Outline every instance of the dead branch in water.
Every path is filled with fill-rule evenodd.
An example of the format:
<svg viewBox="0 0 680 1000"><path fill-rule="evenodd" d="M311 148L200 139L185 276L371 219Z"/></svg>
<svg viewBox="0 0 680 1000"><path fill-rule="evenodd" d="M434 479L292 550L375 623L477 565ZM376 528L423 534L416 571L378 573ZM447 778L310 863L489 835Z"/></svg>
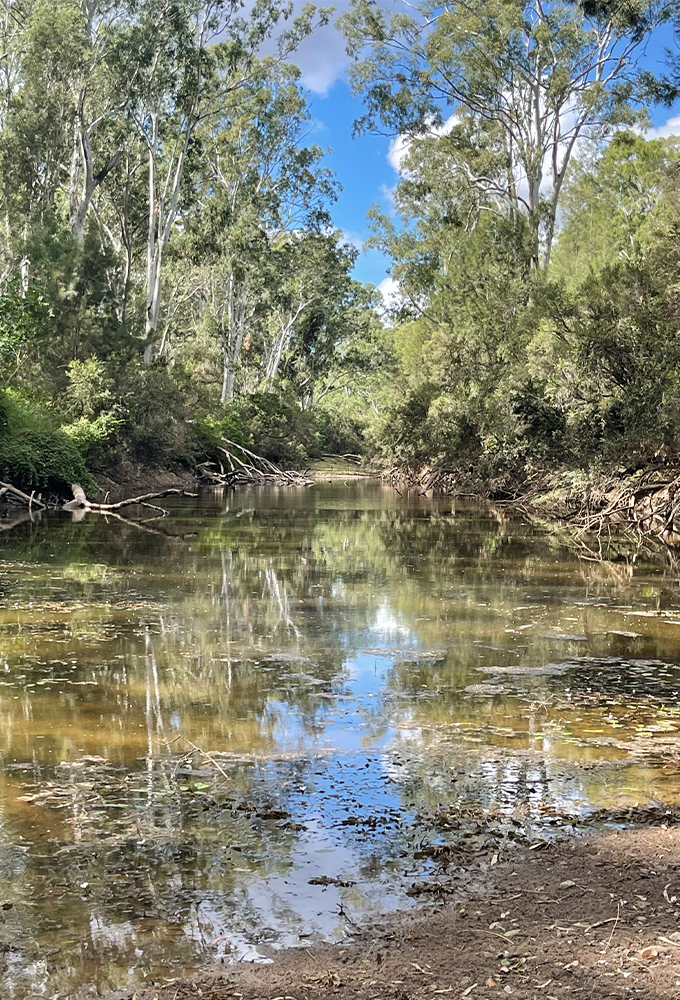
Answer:
<svg viewBox="0 0 680 1000"><path fill-rule="evenodd" d="M474 493L460 491L456 471L449 468L406 469L395 467L386 471L382 476L400 495L408 491L423 495L439 494L459 497L473 496L481 500L492 500L497 507L524 515L535 521L537 517L561 524L573 532L575 536L633 532L636 538L656 539L667 546L680 546L680 472L663 468L648 469L628 476L613 474L595 481L575 481L573 476L537 472L517 487L482 488Z"/></svg>
<svg viewBox="0 0 680 1000"><path fill-rule="evenodd" d="M69 510L75 510L82 509L105 513L114 513L131 506L143 506L160 513L164 517L170 513L164 508L148 501L174 495L194 498L199 495L180 488L170 488L165 490L129 498L113 503L98 503L89 501L82 487L78 484L72 484L73 500L64 504L62 509Z"/></svg>
<svg viewBox="0 0 680 1000"><path fill-rule="evenodd" d="M424 496L428 494L458 495L456 488L457 476L454 470L440 467L432 468L427 466L418 470L394 467L384 472L382 478L392 486L400 495L406 492L413 492Z"/></svg>
<svg viewBox="0 0 680 1000"><path fill-rule="evenodd" d="M669 478L667 470L651 470L628 478L613 477L583 486L571 487L551 485L526 489L515 497L502 501L508 507L525 511L530 514L543 513L575 530L578 536L587 534L601 536L614 530L619 533L634 530L637 536L654 537L667 544L677 545L680 541L680 475Z"/></svg>
<svg viewBox="0 0 680 1000"><path fill-rule="evenodd" d="M232 488L245 485L264 485L293 486L297 487L311 485L313 481L303 473L283 470L267 459L228 439L222 438L224 445L218 449L224 456L229 467L228 472L221 463L206 462L199 466L199 481L202 485Z"/></svg>
<svg viewBox="0 0 680 1000"><path fill-rule="evenodd" d="M11 484L0 482L0 497L6 497L9 493L9 498L15 501L25 505L30 509L35 506L40 509L46 509L46 506L41 499L35 497L35 490L30 495L30 496Z"/></svg>

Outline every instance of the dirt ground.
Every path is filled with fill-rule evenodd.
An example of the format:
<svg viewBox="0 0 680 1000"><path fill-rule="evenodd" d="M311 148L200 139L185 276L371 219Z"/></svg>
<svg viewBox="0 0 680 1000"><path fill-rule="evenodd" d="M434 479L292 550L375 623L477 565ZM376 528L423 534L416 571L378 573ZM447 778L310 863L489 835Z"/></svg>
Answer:
<svg viewBox="0 0 680 1000"><path fill-rule="evenodd" d="M196 479L195 475L185 470L167 471L138 469L130 466L120 470L114 479L104 474L97 474L95 478L100 489L99 495L89 499L105 502L114 503L127 498L171 488L177 488L193 491L197 490Z"/></svg>
<svg viewBox="0 0 680 1000"><path fill-rule="evenodd" d="M229 965L188 982L172 980L159 987L117 994L117 1000L228 1000L310 1000L331 995L341 1000L460 1000L495 1000L512 996L515 1000L643 997L652 1000L680 999L680 826L656 825L617 832L601 831L548 846L537 845L486 859L487 882L483 893L449 896L422 909L387 919L384 925L357 930L350 944L294 949L276 954L272 965Z"/></svg>

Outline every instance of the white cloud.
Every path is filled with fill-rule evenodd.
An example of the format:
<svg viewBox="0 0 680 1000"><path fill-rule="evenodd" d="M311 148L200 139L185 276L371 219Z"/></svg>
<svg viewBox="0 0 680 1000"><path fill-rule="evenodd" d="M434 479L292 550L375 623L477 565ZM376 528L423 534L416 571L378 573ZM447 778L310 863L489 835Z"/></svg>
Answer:
<svg viewBox="0 0 680 1000"><path fill-rule="evenodd" d="M388 161L392 167L397 173L402 174L405 172L402 168L403 162L408 154L412 142L412 138L404 135L397 135L391 139L387 156ZM455 123L456 116L454 112L445 122L440 125L431 127L427 134L431 136L442 136L449 133Z"/></svg>
<svg viewBox="0 0 680 1000"><path fill-rule="evenodd" d="M365 238L360 233L350 230L343 229L341 232L341 242L347 244L351 245L360 251L363 251L365 242Z"/></svg>
<svg viewBox="0 0 680 1000"><path fill-rule="evenodd" d="M345 49L345 40L332 22L325 27L317 30L309 37L303 41L296 53L291 57L291 61L299 67L304 85L310 90L324 96L336 80L344 74L349 62Z"/></svg>
<svg viewBox="0 0 680 1000"><path fill-rule="evenodd" d="M662 125L647 130L644 134L645 139L649 140L654 139L671 138L669 137L680 136L680 114L670 118Z"/></svg>
<svg viewBox="0 0 680 1000"><path fill-rule="evenodd" d="M387 156L388 162L397 173L401 172L402 163L408 152L410 147L411 141L408 137L401 135L391 138Z"/></svg>
<svg viewBox="0 0 680 1000"><path fill-rule="evenodd" d="M401 300L401 294L398 282L392 276L387 276L378 284L377 289L382 294L384 308L388 310L397 306Z"/></svg>
<svg viewBox="0 0 680 1000"><path fill-rule="evenodd" d="M349 7L349 0L341 0L335 6L335 13L330 23L324 27L314 30L289 57L288 62L300 68L303 85L315 93L325 95L336 80L345 75L349 60L345 50L345 39L335 27L336 17ZM277 52L277 41L281 33L290 28L290 20L280 21L273 35L264 41L259 51L260 56L274 56ZM294 17L301 13L305 0L295 0L293 12ZM245 0L246 9L252 7L254 0Z"/></svg>

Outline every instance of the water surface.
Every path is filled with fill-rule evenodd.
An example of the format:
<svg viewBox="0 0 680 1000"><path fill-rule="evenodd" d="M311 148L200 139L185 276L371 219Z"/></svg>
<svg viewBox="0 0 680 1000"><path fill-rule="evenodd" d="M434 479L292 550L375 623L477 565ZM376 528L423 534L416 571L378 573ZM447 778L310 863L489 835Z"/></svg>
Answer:
<svg viewBox="0 0 680 1000"><path fill-rule="evenodd" d="M615 560L594 561L549 533L486 508L398 494L378 484L362 481L167 501L172 516L135 525L91 513L37 515L0 532L0 980L5 998L86 996L136 983L161 981L223 959L263 960L274 946L349 938L358 923L392 908L414 905L408 888L428 871L419 861L424 818L446 809L453 815L508 815L525 831L538 832L604 807L678 801L680 599L675 582L635 553L620 549Z"/></svg>

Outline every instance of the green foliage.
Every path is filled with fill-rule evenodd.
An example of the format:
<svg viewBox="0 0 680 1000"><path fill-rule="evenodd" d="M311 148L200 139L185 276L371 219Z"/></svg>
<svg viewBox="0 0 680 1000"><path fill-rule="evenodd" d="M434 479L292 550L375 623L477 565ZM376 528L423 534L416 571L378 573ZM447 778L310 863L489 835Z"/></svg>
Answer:
<svg viewBox="0 0 680 1000"><path fill-rule="evenodd" d="M77 482L92 495L96 492L96 484L86 467L81 453L73 440L58 427L42 407L12 393L0 393L0 411L2 415L0 430L0 478L30 492L32 490L55 492L70 496L70 485Z"/></svg>
<svg viewBox="0 0 680 1000"><path fill-rule="evenodd" d="M645 141L641 136L625 131L617 134L607 146L595 166L577 162L572 171L563 202L563 223L553 260L552 275L563 279L572 290L588 272L598 272L619 259L634 260L658 227L659 219L668 210L668 195L677 179L679 143L677 139Z"/></svg>
<svg viewBox="0 0 680 1000"><path fill-rule="evenodd" d="M292 6L264 0L244 10L234 2L133 0L101 6L69 0L34 0L17 16L3 18L3 86L0 100L0 383L48 408L51 424L22 429L23 457L13 431L9 464L25 482L53 480L39 445L45 435L58 434L62 465L75 448L97 472L129 465L188 466L214 454L221 436L243 437L281 461L300 463L317 447L316 417L310 412L361 368L356 342L373 337L372 295L349 276L357 254L332 230L329 210L338 187L324 160L328 151L308 141L312 115L291 55L316 25L327 24L331 11L308 4L295 17ZM258 58L268 38L276 54Z"/></svg>
<svg viewBox="0 0 680 1000"><path fill-rule="evenodd" d="M240 417L237 406L233 404L222 409L216 414L210 414L203 417L197 428L203 447L207 449L211 457L219 457L219 448L224 445L225 439L240 444L244 444L243 435L241 428Z"/></svg>
<svg viewBox="0 0 680 1000"><path fill-rule="evenodd" d="M97 472L135 464L170 468L218 458L225 437L285 465L301 465L323 453L363 452L393 463L451 465L474 477L519 476L539 465L666 462L678 458L680 435L680 148L677 140L646 141L631 129L646 119L646 100L672 96L673 86L637 66L635 53L675 4L638 1L624 11L612 5L475 0L455 11L419 0L399 10L376 0L353 0L341 21L354 60L351 81L368 103L359 127L384 128L403 136L404 154L391 217L371 209L372 245L390 256L401 302L386 318L377 291L352 279L358 252L332 226L330 209L339 191L322 147L308 141L312 112L290 55L329 11L262 1L252 5L204 0L125 0L100 6L69 0L31 0L19 18L3 18L3 86L0 99L0 383L0 447L2 473L29 488L60 489L72 479L88 482L84 462ZM576 162L586 132L594 140L586 159ZM259 58L266 41L278 54Z"/></svg>
<svg viewBox="0 0 680 1000"><path fill-rule="evenodd" d="M66 393L69 408L73 410L76 415L87 418L92 418L106 409L113 399L113 380L107 372L104 363L92 356L82 361L73 359L67 368L69 383Z"/></svg>
<svg viewBox="0 0 680 1000"><path fill-rule="evenodd" d="M62 426L61 430L72 439L83 456L94 469L105 464L113 445L119 438L122 421L108 412L93 418L82 416L70 424Z"/></svg>
<svg viewBox="0 0 680 1000"><path fill-rule="evenodd" d="M680 454L680 253L678 249L680 156L676 139L649 141L625 131L603 149L596 162L576 164L565 191L565 218L549 272L538 273L529 266L521 221L508 217L479 214L470 229L461 223L467 196L438 181L440 151L423 141L409 156L409 176L395 192L403 227L375 215L376 240L394 257L394 272L413 306L401 305L394 332L400 371L371 437L377 451L392 462L448 465L477 478L518 477L537 466L639 465L677 460Z"/></svg>
<svg viewBox="0 0 680 1000"><path fill-rule="evenodd" d="M453 141L435 144L441 149L448 147L444 165L452 187L467 187L472 201L488 209L522 215L532 232L534 265L549 263L561 190L577 139L586 133L601 140L626 124L629 128L646 121L645 103L653 77L635 64L635 55L654 27L670 19L676 6L645 0L628 8L624 18L614 4L535 3L530 0L471 0L463 6L436 5L426 0L387 8L380 0L351 0L350 9L339 18L353 61L349 70L354 91L365 96L366 110L356 127L412 137L449 133Z"/></svg>
<svg viewBox="0 0 680 1000"><path fill-rule="evenodd" d="M33 285L29 285L24 292L20 288L19 282L15 281L0 289L0 375L4 378L11 378L24 352L31 349L33 343L40 340L49 314L49 309L42 290Z"/></svg>
<svg viewBox="0 0 680 1000"><path fill-rule="evenodd" d="M181 372L171 372L163 363L150 368L137 363L128 366L121 374L119 390L124 414L121 427L124 439L124 455L135 463L148 467L165 468L175 465L192 468L200 451L196 428L192 421L188 383Z"/></svg>
<svg viewBox="0 0 680 1000"><path fill-rule="evenodd" d="M242 443L257 453L284 467L294 467L304 465L308 458L319 454L315 421L312 414L300 408L298 398L293 387L284 383L273 392L243 396L236 402L234 412L243 437Z"/></svg>

